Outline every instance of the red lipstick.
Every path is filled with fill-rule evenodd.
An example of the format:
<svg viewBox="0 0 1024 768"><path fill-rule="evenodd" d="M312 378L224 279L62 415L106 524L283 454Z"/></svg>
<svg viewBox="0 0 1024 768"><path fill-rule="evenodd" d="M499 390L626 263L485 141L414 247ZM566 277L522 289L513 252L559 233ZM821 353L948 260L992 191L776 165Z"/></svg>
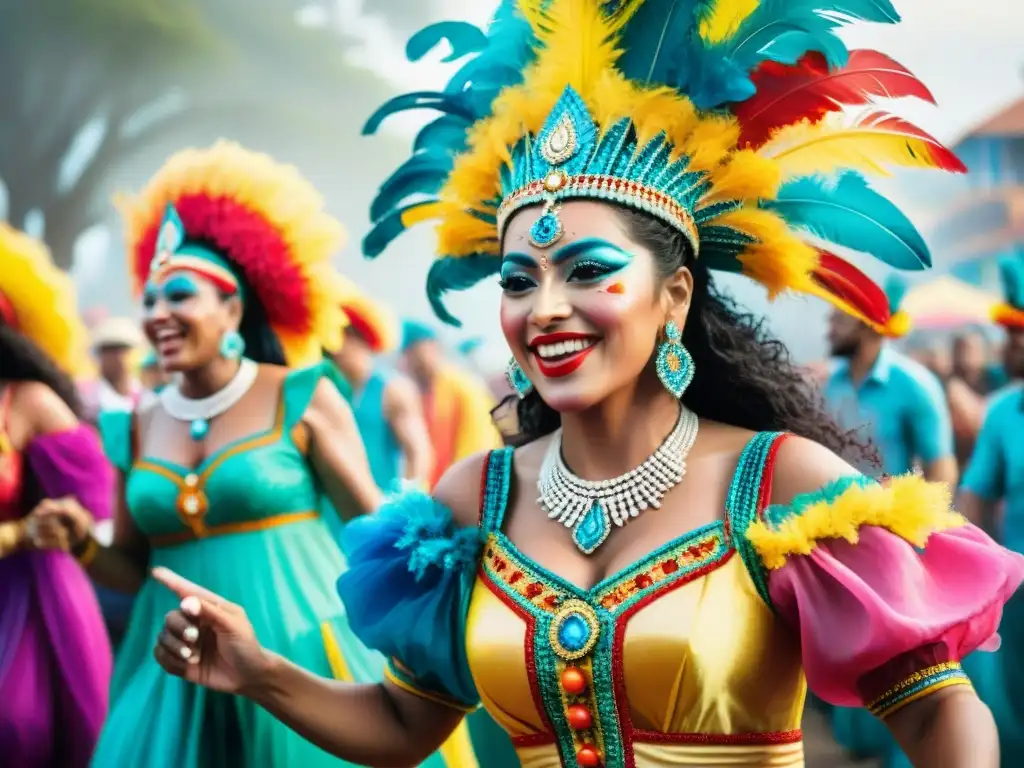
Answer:
<svg viewBox="0 0 1024 768"><path fill-rule="evenodd" d="M534 357L541 372L546 378L560 378L574 373L583 363L599 341L599 339L591 335L568 332L559 332L552 334L542 335L534 338L529 344L529 348ZM591 342L590 346L578 351L574 351L554 358L542 358L538 352L538 346L546 345L575 340L586 340Z"/></svg>

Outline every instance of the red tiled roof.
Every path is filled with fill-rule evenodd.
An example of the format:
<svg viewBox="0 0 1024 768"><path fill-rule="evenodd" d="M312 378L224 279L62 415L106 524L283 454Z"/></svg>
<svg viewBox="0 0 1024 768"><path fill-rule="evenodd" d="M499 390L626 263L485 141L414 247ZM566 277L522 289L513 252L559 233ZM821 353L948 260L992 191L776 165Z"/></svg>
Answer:
<svg viewBox="0 0 1024 768"><path fill-rule="evenodd" d="M975 136L998 135L1019 136L1024 135L1024 97L1008 105L1002 110L971 130L964 138Z"/></svg>

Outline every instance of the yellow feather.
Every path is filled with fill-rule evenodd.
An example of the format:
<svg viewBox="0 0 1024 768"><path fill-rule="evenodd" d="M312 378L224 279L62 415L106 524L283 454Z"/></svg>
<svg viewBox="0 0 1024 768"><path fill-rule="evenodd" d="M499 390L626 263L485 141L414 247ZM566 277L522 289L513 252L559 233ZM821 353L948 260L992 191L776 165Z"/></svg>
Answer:
<svg viewBox="0 0 1024 768"><path fill-rule="evenodd" d="M742 150L732 154L727 161L710 172L710 179L713 185L711 191L701 201L701 206L720 201L771 198L776 196L781 179L777 165L769 159L761 156L752 150Z"/></svg>
<svg viewBox="0 0 1024 768"><path fill-rule="evenodd" d="M747 537L768 569L779 569L791 556L808 555L822 542L829 539L842 539L854 544L858 542L860 529L867 525L881 527L917 547L925 547L932 534L964 526L967 520L950 509L950 494L945 484L928 482L914 475L903 475L894 478L886 485L853 486L831 500L818 502L774 525L759 518L747 529Z"/></svg>
<svg viewBox="0 0 1024 768"><path fill-rule="evenodd" d="M44 243L0 221L0 293L11 305L17 330L42 349L61 370L72 376L82 376L89 368L88 333L78 311L76 290L72 279L54 264L49 250Z"/></svg>
<svg viewBox="0 0 1024 768"><path fill-rule="evenodd" d="M712 44L723 42L735 34L740 25L759 7L759 0L715 0L709 12L706 12L699 26L700 35L703 40Z"/></svg>
<svg viewBox="0 0 1024 768"><path fill-rule="evenodd" d="M817 123L803 121L780 129L758 152L777 163L784 179L813 174L828 174L840 170L854 170L890 176L889 165L917 168L933 168L937 166L932 157L932 150L940 148L937 142L933 144L915 134L904 132L898 123L884 123L891 115L877 111L860 118L841 113L832 113Z"/></svg>
<svg viewBox="0 0 1024 768"><path fill-rule="evenodd" d="M817 251L799 238L777 214L756 207L756 203L746 207L728 212L712 220L713 225L731 227L752 237L756 240L740 254L739 259L743 266L743 273L764 285L772 298L788 290L807 292L811 284L810 273L818 264Z"/></svg>
<svg viewBox="0 0 1024 768"><path fill-rule="evenodd" d="M629 10L609 16L603 12L601 0L520 0L520 7L538 38L540 48L536 62L526 74L524 86L535 98L553 104L567 85L572 86L586 101L591 96L601 74L613 66L621 53L616 46L616 35L630 16Z"/></svg>

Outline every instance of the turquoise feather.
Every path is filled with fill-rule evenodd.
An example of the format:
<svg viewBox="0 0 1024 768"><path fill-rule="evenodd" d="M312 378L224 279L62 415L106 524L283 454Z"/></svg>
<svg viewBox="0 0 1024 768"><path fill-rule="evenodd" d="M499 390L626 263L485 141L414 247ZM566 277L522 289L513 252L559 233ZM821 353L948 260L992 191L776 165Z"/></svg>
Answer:
<svg viewBox="0 0 1024 768"><path fill-rule="evenodd" d="M414 153L425 152L434 150L451 155L457 154L466 148L466 135L469 124L465 119L454 115L442 115L425 126L419 131L414 141L413 147Z"/></svg>
<svg viewBox="0 0 1024 768"><path fill-rule="evenodd" d="M709 110L741 102L753 96L755 89L749 75L765 60L793 64L809 51L818 51L824 55L830 66L837 67L847 63L848 50L835 31L851 19L893 24L900 19L889 0L836 0L830 3L819 0L764 0L726 41L710 45L699 36L699 22L713 10L713 0L647 0L637 11L624 30L620 45L625 51L618 64L627 77L645 83L666 85L685 93L698 108Z"/></svg>
<svg viewBox="0 0 1024 768"><path fill-rule="evenodd" d="M409 211L423 205L430 205L433 201L429 200L408 205L391 211L375 222L371 230L364 238L362 244L362 252L366 258L372 259L378 256L396 239L406 230L402 220L403 215Z"/></svg>
<svg viewBox="0 0 1024 768"><path fill-rule="evenodd" d="M371 219L375 220L387 214L388 211L401 205L412 195L421 194L436 195L451 171L452 160L450 156L438 154L433 150L413 155L390 177L381 186L371 205L370 212Z"/></svg>
<svg viewBox="0 0 1024 768"><path fill-rule="evenodd" d="M430 91L421 91L408 93L392 98L376 110L366 122L362 131L363 135L370 135L376 132L385 119L396 113L418 109L433 109L443 113L461 117L469 123L475 122L477 116L472 110L472 102L464 95Z"/></svg>
<svg viewBox="0 0 1024 768"><path fill-rule="evenodd" d="M898 275L893 274L888 277L885 284L885 292L888 302L890 313L894 314L899 311L909 287L907 281Z"/></svg>
<svg viewBox="0 0 1024 768"><path fill-rule="evenodd" d="M491 255L478 255L458 258L452 257L442 257L433 263L427 277L427 296L436 315L444 322L459 328L463 324L448 311L443 301L443 294L449 291L466 290L499 271L501 261L500 257Z"/></svg>
<svg viewBox="0 0 1024 768"><path fill-rule="evenodd" d="M409 60L416 62L444 40L448 42L452 50L442 61L452 62L483 49L487 44L487 38L484 32L468 22L452 21L444 21L430 25L416 33L407 42L406 55Z"/></svg>
<svg viewBox="0 0 1024 768"><path fill-rule="evenodd" d="M849 172L836 179L824 179L820 177L802 177L784 184L780 189L777 200L764 202L763 207L778 213L794 228L805 230L818 237L836 245L869 254L895 268L906 270L921 270L931 267L931 257L926 243L916 228L894 204L870 188L859 174Z"/></svg>
<svg viewBox="0 0 1024 768"><path fill-rule="evenodd" d="M1000 276L1007 303L1017 309L1024 310L1024 257L1019 253L1012 256L1004 256L999 261Z"/></svg>

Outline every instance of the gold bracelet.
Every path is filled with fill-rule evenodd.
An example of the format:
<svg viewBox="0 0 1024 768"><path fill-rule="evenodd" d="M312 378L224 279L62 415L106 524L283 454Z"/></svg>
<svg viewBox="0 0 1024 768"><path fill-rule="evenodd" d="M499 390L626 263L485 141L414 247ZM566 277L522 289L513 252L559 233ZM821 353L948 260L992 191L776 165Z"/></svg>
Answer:
<svg viewBox="0 0 1024 768"><path fill-rule="evenodd" d="M6 556L18 549L24 537L25 523L21 520L0 523L0 557Z"/></svg>
<svg viewBox="0 0 1024 768"><path fill-rule="evenodd" d="M82 567L88 567L95 558L100 549L100 545L90 532L83 542L76 546L72 553Z"/></svg>

